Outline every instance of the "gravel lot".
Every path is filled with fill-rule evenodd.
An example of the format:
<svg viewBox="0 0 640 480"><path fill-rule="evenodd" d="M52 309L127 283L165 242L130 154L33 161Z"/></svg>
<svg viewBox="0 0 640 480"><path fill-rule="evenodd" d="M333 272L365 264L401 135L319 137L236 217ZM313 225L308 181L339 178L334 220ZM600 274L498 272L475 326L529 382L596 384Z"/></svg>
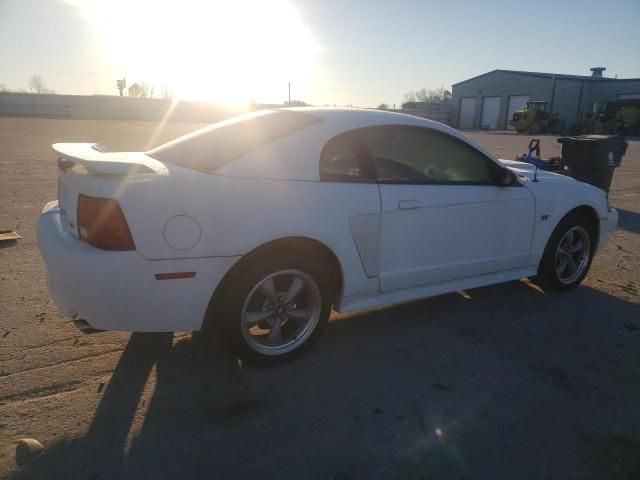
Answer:
<svg viewBox="0 0 640 480"><path fill-rule="evenodd" d="M357 314L334 316L324 337L311 352L291 364L269 369L243 368L220 347L205 348L197 334L139 334L109 333L87 336L78 332L50 301L35 238L35 221L44 203L56 197L56 167L50 145L58 141L97 141L114 149L141 149L197 128L190 124L169 124L159 131L154 123L0 118L0 229L16 229L24 239L0 249L0 478L158 478L407 479L497 478L516 479L640 478L640 141L631 141L622 167L617 170L611 196L621 215L619 230L595 261L584 285L569 294L546 294L524 280ZM469 135L503 159L525 151L529 136L474 132ZM37 438L47 447L31 465L16 465L15 441L24 437ZM559 155L560 149L554 137L543 136L542 155Z"/></svg>

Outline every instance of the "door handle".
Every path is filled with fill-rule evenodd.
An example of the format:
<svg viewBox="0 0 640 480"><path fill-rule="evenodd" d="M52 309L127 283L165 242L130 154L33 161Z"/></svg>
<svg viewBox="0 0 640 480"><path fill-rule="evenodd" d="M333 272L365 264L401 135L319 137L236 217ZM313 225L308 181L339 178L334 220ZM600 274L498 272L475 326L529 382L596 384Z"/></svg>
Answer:
<svg viewBox="0 0 640 480"><path fill-rule="evenodd" d="M398 202L398 208L401 210L405 210L416 209L420 207L421 205L419 201L415 200L403 200Z"/></svg>

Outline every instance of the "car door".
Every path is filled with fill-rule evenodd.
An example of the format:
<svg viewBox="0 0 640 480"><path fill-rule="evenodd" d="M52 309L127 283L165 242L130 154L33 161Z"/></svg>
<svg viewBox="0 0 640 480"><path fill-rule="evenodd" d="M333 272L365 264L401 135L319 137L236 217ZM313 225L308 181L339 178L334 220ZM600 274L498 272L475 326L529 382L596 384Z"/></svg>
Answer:
<svg viewBox="0 0 640 480"><path fill-rule="evenodd" d="M359 130L351 130L338 135L330 139L323 148L320 160L320 180L326 182L337 182L344 185L343 189L334 190L334 194L341 190L355 196L361 197L365 195L369 199L370 211L348 217L348 227L362 266L367 278L374 278L378 276L379 249L381 208L379 198L379 189L368 149L360 137ZM347 196L344 201L349 201Z"/></svg>
<svg viewBox="0 0 640 480"><path fill-rule="evenodd" d="M529 254L534 224L534 202L532 194L515 180L509 185L499 185L498 177L504 177L504 170L491 159L470 145L446 133L423 127L393 125L363 129L362 134L370 150L380 189L382 213L381 218L379 255L379 278L381 291L390 291L513 269L523 266Z"/></svg>

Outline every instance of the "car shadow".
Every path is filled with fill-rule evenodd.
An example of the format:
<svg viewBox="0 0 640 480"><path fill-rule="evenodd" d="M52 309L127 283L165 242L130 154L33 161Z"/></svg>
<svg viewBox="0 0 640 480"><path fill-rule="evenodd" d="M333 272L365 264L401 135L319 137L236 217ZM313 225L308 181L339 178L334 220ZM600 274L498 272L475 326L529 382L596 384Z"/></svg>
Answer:
<svg viewBox="0 0 640 480"><path fill-rule="evenodd" d="M564 295L546 294L527 282L514 282L351 315L335 315L322 339L310 352L292 362L273 368L249 368L227 353L220 343L209 343L199 334L177 339L171 334L132 334L106 388L86 436L52 443L31 463L15 473L13 478L212 478L229 479L282 478L363 479L386 478L538 478L557 477L596 478L590 472L621 472L619 479L640 471L640 422L629 414L640 400L640 383L637 373L638 305L586 286ZM131 431L136 417L144 419Z"/></svg>
<svg viewBox="0 0 640 480"><path fill-rule="evenodd" d="M17 244L17 240L3 240L5 241L0 241L0 249L9 248L14 246Z"/></svg>
<svg viewBox="0 0 640 480"><path fill-rule="evenodd" d="M618 228L628 231L633 233L640 234L640 213L635 212L623 209L617 208L617 210L619 215Z"/></svg>

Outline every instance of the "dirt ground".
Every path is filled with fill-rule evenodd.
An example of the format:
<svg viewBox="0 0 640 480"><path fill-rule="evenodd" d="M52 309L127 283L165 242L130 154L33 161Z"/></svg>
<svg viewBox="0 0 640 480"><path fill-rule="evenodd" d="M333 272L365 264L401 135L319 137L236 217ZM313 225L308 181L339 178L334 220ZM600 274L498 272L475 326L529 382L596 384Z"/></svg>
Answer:
<svg viewBox="0 0 640 480"><path fill-rule="evenodd" d="M623 479L640 478L640 141L631 141L622 166L616 171L611 197L620 214L620 229L596 259L583 286L568 294L545 294L527 281L512 282L374 311L334 317L325 335L308 354L288 365L266 369L245 368L219 346L205 347L198 334L81 334L57 310L47 295L44 271L35 240L35 221L44 203L56 197L56 164L49 145L61 141L97 141L113 149L140 149L197 128L189 124L171 124L158 131L154 123L0 118L0 229L16 229L24 239L0 249L0 478L133 478L308 479ZM530 137L512 134L468 134L502 159L524 152ZM46 446L44 452L29 465L16 465L15 441L24 437L36 438ZM560 153L555 137L543 136L542 153L547 157Z"/></svg>

